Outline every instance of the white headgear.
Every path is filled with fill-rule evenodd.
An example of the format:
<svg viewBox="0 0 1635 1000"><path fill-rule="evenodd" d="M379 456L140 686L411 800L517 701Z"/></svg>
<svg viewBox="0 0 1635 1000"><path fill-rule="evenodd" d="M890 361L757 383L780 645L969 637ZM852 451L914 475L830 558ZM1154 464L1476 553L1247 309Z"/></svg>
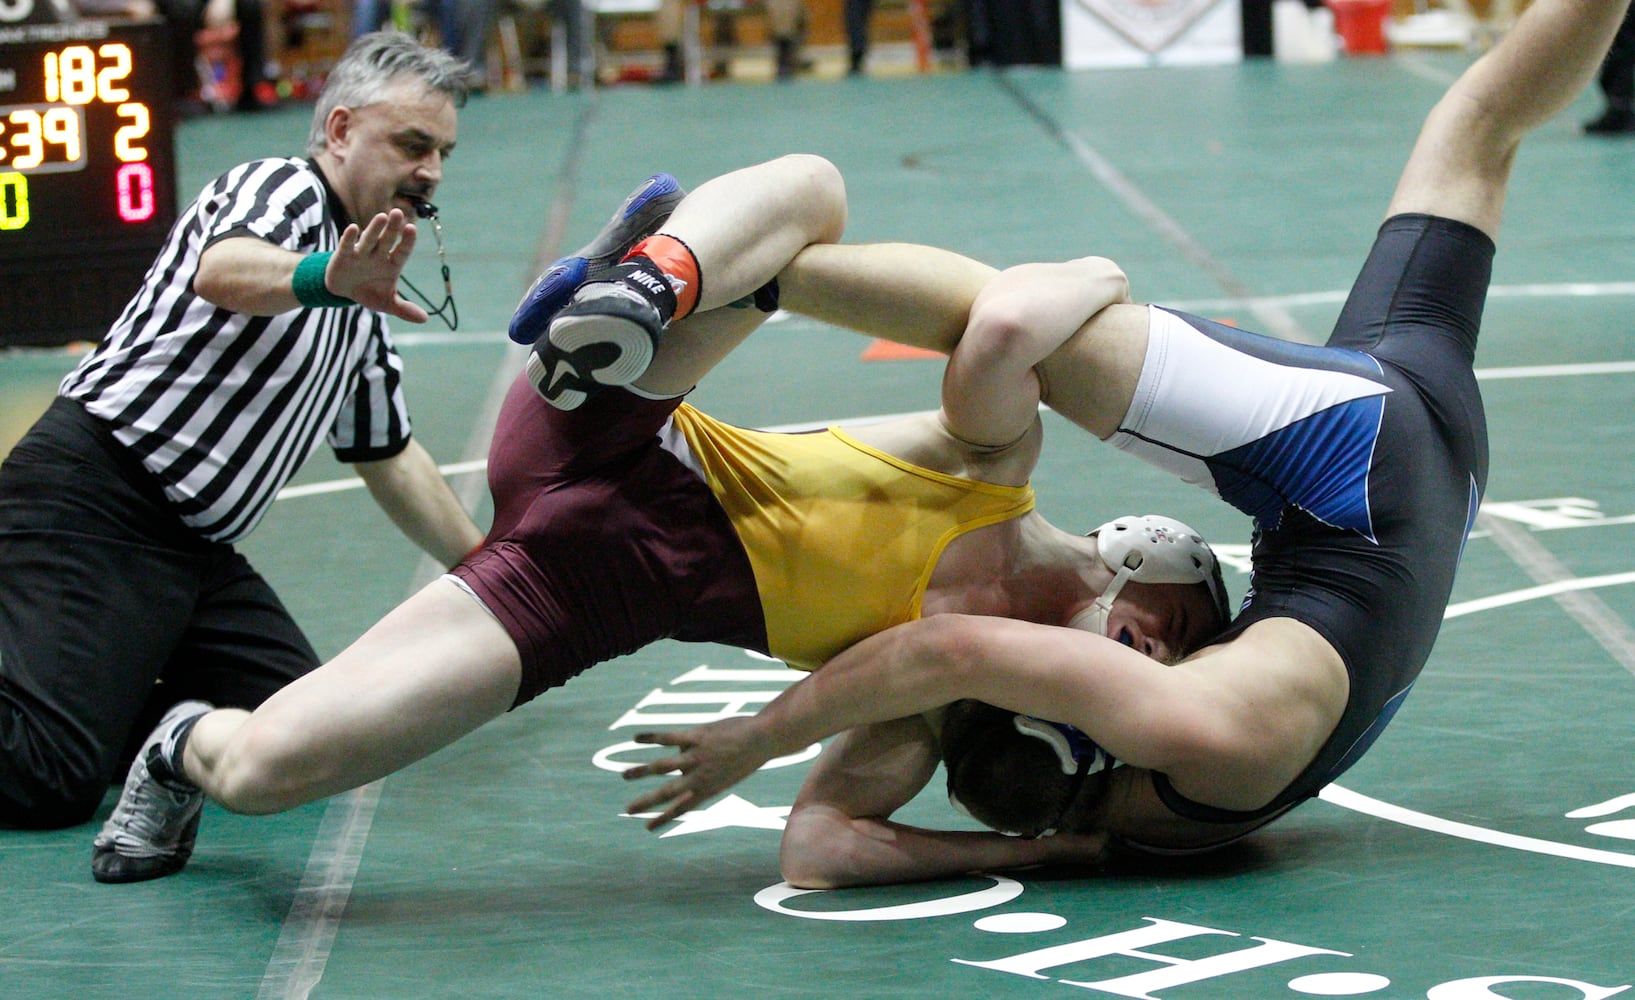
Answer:
<svg viewBox="0 0 1635 1000"><path fill-rule="evenodd" d="M1125 584L1130 581L1152 584L1207 584L1211 596L1223 619L1230 619L1230 611L1218 564L1213 552L1200 535L1178 520L1158 515L1124 516L1104 524L1089 535L1096 540L1099 557L1116 576L1093 604L1072 619L1070 626L1105 635L1109 615L1114 601Z"/></svg>

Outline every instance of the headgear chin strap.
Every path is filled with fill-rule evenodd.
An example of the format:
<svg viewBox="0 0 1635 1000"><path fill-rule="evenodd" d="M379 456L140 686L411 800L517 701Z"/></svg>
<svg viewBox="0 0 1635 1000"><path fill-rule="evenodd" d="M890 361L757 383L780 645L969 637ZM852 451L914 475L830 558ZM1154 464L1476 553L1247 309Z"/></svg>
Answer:
<svg viewBox="0 0 1635 1000"><path fill-rule="evenodd" d="M1027 838L1048 837L1064 828L1075 808L1083 806L1088 778L1123 765L1076 727L1021 714L1013 714L1010 722L1018 734L1043 741L1053 752L1060 772L1071 783L1052 819L1028 830L995 829L1002 834ZM949 803L962 814L982 822L956 794L950 780Z"/></svg>
<svg viewBox="0 0 1635 1000"><path fill-rule="evenodd" d="M1054 722L1016 713L1012 723L1019 733L1042 740L1055 752L1063 774L1088 776L1120 764L1080 730L1068 724Z"/></svg>
<svg viewBox="0 0 1635 1000"><path fill-rule="evenodd" d="M1096 540L1099 557L1116 576L1093 604L1072 618L1068 626L1105 635L1113 603L1126 583L1132 581L1151 584L1207 584L1210 595L1223 619L1230 619L1230 611L1216 558L1202 536L1180 521L1160 515L1124 516L1104 524L1089 535Z"/></svg>

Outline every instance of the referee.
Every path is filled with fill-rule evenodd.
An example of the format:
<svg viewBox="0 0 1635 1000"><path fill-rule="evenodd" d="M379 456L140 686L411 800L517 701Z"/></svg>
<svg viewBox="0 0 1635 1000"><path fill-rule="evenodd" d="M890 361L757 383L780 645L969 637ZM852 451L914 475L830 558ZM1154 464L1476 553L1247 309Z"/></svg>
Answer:
<svg viewBox="0 0 1635 1000"><path fill-rule="evenodd" d="M52 829L86 822L96 813L130 746L177 703L252 707L318 663L315 651L267 583L232 545L261 521L278 490L325 439L339 460L354 464L375 498L406 536L450 566L479 544L482 536L411 431L402 385L402 364L388 334L387 317L422 323L428 314L397 294L398 279L416 240L410 215L437 187L467 92L468 66L397 32L359 37L336 66L315 109L306 158L266 158L236 166L217 179L183 212L140 288L97 348L63 381L56 400L0 467L0 825ZM101 881L135 881L175 871L189 854L202 800L147 773L144 747L129 771L125 795L96 842L92 873Z"/></svg>

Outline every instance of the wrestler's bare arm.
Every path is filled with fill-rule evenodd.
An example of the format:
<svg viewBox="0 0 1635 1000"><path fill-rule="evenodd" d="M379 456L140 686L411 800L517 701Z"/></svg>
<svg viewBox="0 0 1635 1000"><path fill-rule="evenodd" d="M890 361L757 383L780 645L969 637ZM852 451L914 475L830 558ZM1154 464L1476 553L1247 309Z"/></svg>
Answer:
<svg viewBox="0 0 1635 1000"><path fill-rule="evenodd" d="M1237 675L1165 667L1109 639L1081 631L980 616L939 615L898 626L856 644L780 695L755 717L733 719L683 732L638 735L638 740L677 747L676 755L627 770L627 778L666 775L667 782L633 802L631 812L662 810L649 825L656 827L732 786L770 759L851 727L922 713L964 697L1041 717L1055 717L1079 727L1120 760L1181 776L1201 760L1250 775L1255 787L1232 790L1243 795L1260 794L1259 771L1268 756L1286 749L1266 738L1260 686L1248 694L1232 689Z"/></svg>
<svg viewBox="0 0 1635 1000"><path fill-rule="evenodd" d="M1016 439L1034 420L1039 403L1049 398L1048 382L1036 368L1079 334L1082 328L1108 306L1128 301L1128 283L1123 271L1107 258L1089 257L1064 262L1025 264L1003 270L976 295L965 332L952 354L945 373L942 397L944 418L952 434L983 445L1004 445Z"/></svg>
<svg viewBox="0 0 1635 1000"><path fill-rule="evenodd" d="M826 748L802 785L783 836L780 859L784 878L797 887L818 889L924 880L1052 862L1093 863L1106 845L1104 835L1071 835L1025 840L987 831L926 829L895 822L889 818L916 795L935 774L939 756L935 735L924 717L918 716L860 727L841 734Z"/></svg>

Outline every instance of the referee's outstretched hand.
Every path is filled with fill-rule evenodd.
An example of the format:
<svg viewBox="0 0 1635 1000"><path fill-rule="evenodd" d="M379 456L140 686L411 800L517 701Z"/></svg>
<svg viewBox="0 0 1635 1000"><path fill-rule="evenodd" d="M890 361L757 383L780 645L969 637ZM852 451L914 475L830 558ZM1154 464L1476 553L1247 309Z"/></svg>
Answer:
<svg viewBox="0 0 1635 1000"><path fill-rule="evenodd" d="M325 275L326 284L331 291L352 300L369 309L411 322L424 323L429 316L423 308L401 296L398 290L399 278L416 243L416 228L401 209L393 208L389 212L377 214L361 229L354 222L341 235L338 248L331 257Z"/></svg>

